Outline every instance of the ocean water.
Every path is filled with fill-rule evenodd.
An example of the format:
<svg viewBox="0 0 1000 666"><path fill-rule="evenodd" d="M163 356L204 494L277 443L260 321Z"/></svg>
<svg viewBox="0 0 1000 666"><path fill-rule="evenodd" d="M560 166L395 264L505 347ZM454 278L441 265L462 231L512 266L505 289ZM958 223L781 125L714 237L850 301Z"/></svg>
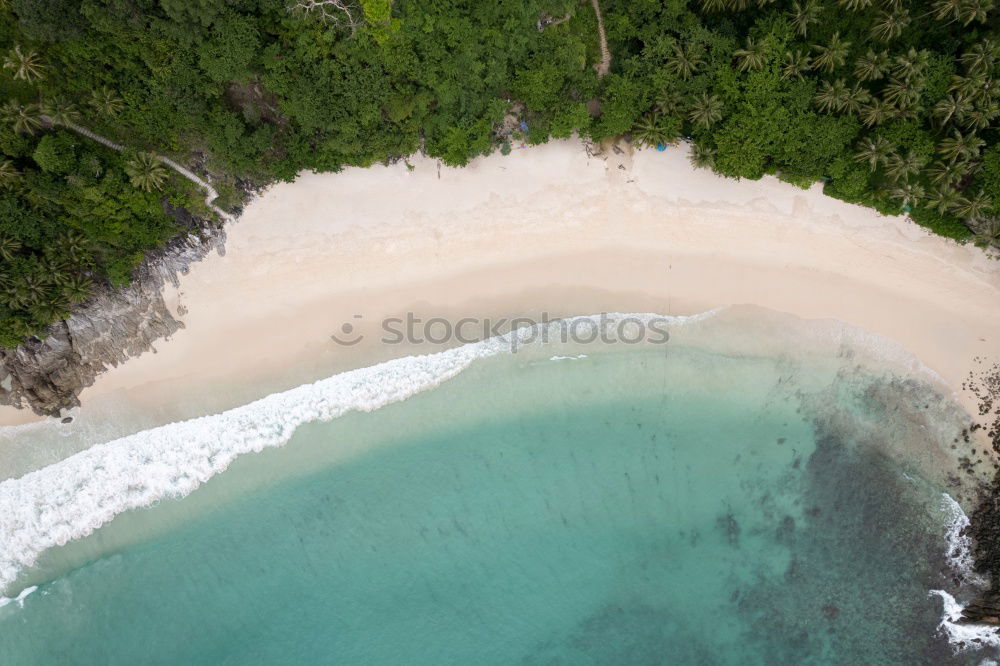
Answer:
<svg viewBox="0 0 1000 666"><path fill-rule="evenodd" d="M915 377L866 367L841 345L831 354L773 355L680 344L531 350L516 354L474 354L417 383L426 390L385 400L366 397L357 412L321 403L326 384L219 419L130 438L0 486L0 559L9 570L8 593L30 591L0 607L0 664L776 664L913 664L978 663L995 655L988 649L951 640L942 620L946 600L974 593L957 528L964 517L955 502L953 432L965 419L949 401ZM177 455L157 459L149 450L167 450L176 437L212 459L199 469L156 477ZM361 373L348 382L352 391L417 375L426 364L384 374ZM191 434L208 430L217 441L253 442L254 453L229 458ZM101 492L81 480L130 469L127 487ZM48 493L71 480L76 491L43 504L30 490ZM111 455L128 444L130 467Z"/></svg>

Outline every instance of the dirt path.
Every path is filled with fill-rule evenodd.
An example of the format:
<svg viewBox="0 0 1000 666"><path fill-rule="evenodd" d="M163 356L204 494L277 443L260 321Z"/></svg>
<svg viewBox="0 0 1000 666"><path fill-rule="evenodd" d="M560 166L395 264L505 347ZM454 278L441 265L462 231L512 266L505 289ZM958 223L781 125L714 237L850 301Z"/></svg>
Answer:
<svg viewBox="0 0 1000 666"><path fill-rule="evenodd" d="M219 196L216 190L207 182L203 180L187 169L167 157L153 153L160 162L172 169L205 190L206 195L205 202L208 207L226 220L231 218L230 214L213 204L214 200ZM81 135L118 152L125 150L125 146L114 142L83 127L74 123L54 123L50 117L42 115L42 121L52 126L61 125Z"/></svg>
<svg viewBox="0 0 1000 666"><path fill-rule="evenodd" d="M595 67L599 79L607 75L610 71L611 59L611 54L608 47L601 9L600 10L599 0L590 0L595 12L600 42L601 55L601 61Z"/></svg>

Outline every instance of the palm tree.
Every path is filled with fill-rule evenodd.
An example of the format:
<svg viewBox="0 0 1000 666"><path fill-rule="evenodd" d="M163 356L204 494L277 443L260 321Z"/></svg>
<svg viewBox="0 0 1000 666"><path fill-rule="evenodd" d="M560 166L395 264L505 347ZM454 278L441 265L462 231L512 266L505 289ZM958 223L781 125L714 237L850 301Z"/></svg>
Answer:
<svg viewBox="0 0 1000 666"><path fill-rule="evenodd" d="M782 77L787 79L794 78L803 79L803 73L810 68L811 60L808 54L803 53L798 49L793 52L791 51L786 52L782 71Z"/></svg>
<svg viewBox="0 0 1000 666"><path fill-rule="evenodd" d="M968 99L974 101L980 98L989 85L990 81L984 74L975 74L969 76L953 75L949 89L953 91L957 91Z"/></svg>
<svg viewBox="0 0 1000 666"><path fill-rule="evenodd" d="M146 152L141 152L127 162L125 166L125 170L134 186L145 191L152 191L161 188L166 178L166 172L163 165L155 154Z"/></svg>
<svg viewBox="0 0 1000 666"><path fill-rule="evenodd" d="M871 127L879 125L892 117L893 112L893 108L891 104L879 99L874 99L871 103L862 105L859 114L862 121L867 127Z"/></svg>
<svg viewBox="0 0 1000 666"><path fill-rule="evenodd" d="M957 185L969 172L968 164L961 162L941 162L939 161L927 171L932 182L939 187L951 187Z"/></svg>
<svg viewBox="0 0 1000 666"><path fill-rule="evenodd" d="M915 104L919 98L919 90L915 82L905 80L893 79L883 88L883 98L896 106L901 108Z"/></svg>
<svg viewBox="0 0 1000 666"><path fill-rule="evenodd" d="M906 81L920 76L927 67L929 63L930 53L925 50L917 51L915 48L911 47L905 55L900 55L895 58L895 64L893 68L893 75Z"/></svg>
<svg viewBox="0 0 1000 666"><path fill-rule="evenodd" d="M70 276L70 263L67 258L54 251L54 248L45 253L39 264L41 268L47 276L50 282L56 285L62 285Z"/></svg>
<svg viewBox="0 0 1000 666"><path fill-rule="evenodd" d="M971 131L981 131L989 128L993 121L1000 113L1000 108L995 104L978 106L967 113L966 117L962 123L965 128Z"/></svg>
<svg viewBox="0 0 1000 666"><path fill-rule="evenodd" d="M888 156L886 163L886 174L894 181L907 180L909 177L918 175L925 162L924 158L910 151L904 156L895 153Z"/></svg>
<svg viewBox="0 0 1000 666"><path fill-rule="evenodd" d="M995 7L993 0L966 0L961 5L959 12L959 18L964 25L969 25L972 21L987 22L988 13Z"/></svg>
<svg viewBox="0 0 1000 666"><path fill-rule="evenodd" d="M38 53L30 50L26 51L22 51L20 45L15 45L4 59L3 68L14 70L13 78L29 82L41 80L45 75L45 66L42 62Z"/></svg>
<svg viewBox="0 0 1000 666"><path fill-rule="evenodd" d="M20 175L19 172L11 161L4 158L0 163L0 187L11 187L16 182Z"/></svg>
<svg viewBox="0 0 1000 666"><path fill-rule="evenodd" d="M715 94L703 93L692 101L689 114L689 118L695 125L707 128L722 118L722 113L723 103Z"/></svg>
<svg viewBox="0 0 1000 666"><path fill-rule="evenodd" d="M839 5L851 11L857 11L866 8L871 5L871 0L837 0Z"/></svg>
<svg viewBox="0 0 1000 666"><path fill-rule="evenodd" d="M665 90L657 97L656 104L656 110L666 116L681 117L684 113L684 105L683 98L678 92L671 90Z"/></svg>
<svg viewBox="0 0 1000 666"><path fill-rule="evenodd" d="M925 194L925 189L920 185L907 183L897 187L892 190L891 195L894 199L899 199L904 207L909 206L924 198Z"/></svg>
<svg viewBox="0 0 1000 666"><path fill-rule="evenodd" d="M987 78L987 79L981 91L984 98L994 100L1000 99L1000 78Z"/></svg>
<svg viewBox="0 0 1000 666"><path fill-rule="evenodd" d="M78 275L72 275L64 284L62 288L63 295L70 303L77 304L87 300L92 292L93 284L87 277Z"/></svg>
<svg viewBox="0 0 1000 666"><path fill-rule="evenodd" d="M795 32L800 36L806 35L810 25L819 22L819 15L823 7L815 0L806 0L801 4L797 1L793 3L792 9L789 13L791 24Z"/></svg>
<svg viewBox="0 0 1000 666"><path fill-rule="evenodd" d="M61 98L55 98L41 105L41 111L46 116L53 125L69 125L79 120L80 116L75 105Z"/></svg>
<svg viewBox="0 0 1000 666"><path fill-rule="evenodd" d="M858 83L855 83L851 88L845 98L843 108L846 111L851 114L858 114L863 106L867 104L872 98L870 92Z"/></svg>
<svg viewBox="0 0 1000 666"><path fill-rule="evenodd" d="M24 307L29 307L42 301L46 294L46 284L41 277L34 274L29 274L22 277L14 286L14 297L17 303Z"/></svg>
<svg viewBox="0 0 1000 666"><path fill-rule="evenodd" d="M110 89L106 87L101 87L94 90L89 101L90 105L99 113L107 117L114 117L124 109L124 101L119 97Z"/></svg>
<svg viewBox="0 0 1000 666"><path fill-rule="evenodd" d="M949 93L947 96L936 104L933 110L933 114L938 118L943 125L955 120L961 121L967 112L972 111L972 106L961 93Z"/></svg>
<svg viewBox="0 0 1000 666"><path fill-rule="evenodd" d="M838 67L843 65L849 52L851 42L843 41L839 36L839 32L835 32L828 45L813 45L813 49L819 54L813 59L813 67L817 68L829 73Z"/></svg>
<svg viewBox="0 0 1000 666"><path fill-rule="evenodd" d="M79 264L89 257L89 251L90 243L86 237L76 232L70 232L56 240L53 246L56 252L69 261L74 264Z"/></svg>
<svg viewBox="0 0 1000 666"><path fill-rule="evenodd" d="M950 186L947 185L937 188L933 191L928 199L928 203L940 213L944 214L955 206L960 197L956 189Z"/></svg>
<svg viewBox="0 0 1000 666"><path fill-rule="evenodd" d="M69 304L60 297L56 297L47 299L30 308L30 312L34 319L42 324L47 324L66 319L70 316Z"/></svg>
<svg viewBox="0 0 1000 666"><path fill-rule="evenodd" d="M978 218L992 208L992 200L985 192L979 192L971 198L961 197L955 205L952 211L961 216L967 218Z"/></svg>
<svg viewBox="0 0 1000 666"><path fill-rule="evenodd" d="M889 69L890 63L890 59L887 51L876 51L869 49L867 53L856 61L854 73L860 80L865 81L877 80L883 78Z"/></svg>
<svg viewBox="0 0 1000 666"><path fill-rule="evenodd" d="M961 56L960 61L966 69L969 74L987 74L992 71L1000 55L1000 47L987 38L982 41L974 45L970 50Z"/></svg>
<svg viewBox="0 0 1000 666"><path fill-rule="evenodd" d="M664 125L661 117L656 111L645 115L637 121L631 132L633 140L640 145L653 146L660 144L666 144L672 137L668 135L668 129Z"/></svg>
<svg viewBox="0 0 1000 666"><path fill-rule="evenodd" d="M966 0L936 0L932 5L935 18L942 20L950 15L955 20L959 19L961 9Z"/></svg>
<svg viewBox="0 0 1000 666"><path fill-rule="evenodd" d="M674 53L666 61L665 68L672 73L678 76L683 80L688 80L703 66L704 62L701 48L694 43L685 48L684 45L674 43Z"/></svg>
<svg viewBox="0 0 1000 666"><path fill-rule="evenodd" d="M938 152L948 159L955 161L960 158L968 160L975 159L985 142L974 134L969 134L965 135L954 129L953 136L943 139L938 146Z"/></svg>
<svg viewBox="0 0 1000 666"><path fill-rule="evenodd" d="M918 120L923 112L923 107L915 100L919 98L912 98L907 100L903 100L900 105L896 107L894 119L906 121L909 120Z"/></svg>
<svg viewBox="0 0 1000 666"><path fill-rule="evenodd" d="M33 134L42 127L42 121L38 107L32 104L24 105L14 102L8 102L0 108L0 114L5 122L11 124L16 132L27 134Z"/></svg>
<svg viewBox="0 0 1000 666"><path fill-rule="evenodd" d="M820 84L820 88L816 93L814 97L815 104L824 112L839 111L845 108L848 103L851 93L843 79L838 79L832 84L824 79Z"/></svg>
<svg viewBox="0 0 1000 666"><path fill-rule="evenodd" d="M976 245L985 247L1000 246L1000 217L987 217L975 220L971 220L969 225L974 232L973 241Z"/></svg>
<svg viewBox="0 0 1000 666"><path fill-rule="evenodd" d="M738 61L738 67L740 71L744 71L760 69L767 63L767 45L764 41L758 42L747 36L745 48L736 50L734 54Z"/></svg>
<svg viewBox="0 0 1000 666"><path fill-rule="evenodd" d="M900 36L902 32L910 23L910 15L905 9L891 12L881 11L872 26L871 34L874 38L884 42L890 41Z"/></svg>
<svg viewBox="0 0 1000 666"><path fill-rule="evenodd" d="M690 155L690 159L693 165L697 168L713 168L716 151L713 147L695 143L692 147Z"/></svg>
<svg viewBox="0 0 1000 666"><path fill-rule="evenodd" d="M884 138L878 137L873 138L869 137L862 140L858 146L858 151L854 154L854 159L859 162L867 162L872 172L874 172L880 164L886 164L889 155L892 154L892 144Z"/></svg>
<svg viewBox="0 0 1000 666"><path fill-rule="evenodd" d="M19 240L12 236L5 234L0 234L0 258L8 262L12 261L22 246Z"/></svg>

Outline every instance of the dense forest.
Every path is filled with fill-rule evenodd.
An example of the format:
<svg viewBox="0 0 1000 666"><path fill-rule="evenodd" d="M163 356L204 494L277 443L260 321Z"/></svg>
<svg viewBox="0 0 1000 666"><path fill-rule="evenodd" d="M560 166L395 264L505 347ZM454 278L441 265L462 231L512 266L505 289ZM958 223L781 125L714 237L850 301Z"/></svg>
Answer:
<svg viewBox="0 0 1000 666"><path fill-rule="evenodd" d="M693 162L727 176L754 179L770 173L802 187L823 179L827 194L893 214L903 211L938 234L985 245L1000 242L1000 14L992 0L605 0L599 6L612 59L609 73L594 67L602 58L595 1L564 0L0 0L0 92L0 345L11 346L63 317L101 285L124 285L144 255L190 229L190 215L212 219L205 188L171 167L168 157L213 183L223 210L238 204L242 186L292 179L300 170L334 171L346 165L367 165L421 151L456 166L492 150L509 151L511 139L539 143L577 133L595 140L624 135L645 146L690 136ZM505 119L513 113L529 128L513 138Z"/></svg>

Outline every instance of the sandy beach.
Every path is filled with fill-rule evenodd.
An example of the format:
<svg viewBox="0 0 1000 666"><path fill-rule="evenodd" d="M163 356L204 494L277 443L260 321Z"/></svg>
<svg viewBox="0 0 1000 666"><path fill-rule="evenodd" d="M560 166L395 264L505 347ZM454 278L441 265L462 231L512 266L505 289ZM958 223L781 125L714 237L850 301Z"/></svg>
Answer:
<svg viewBox="0 0 1000 666"><path fill-rule="evenodd" d="M1000 358L1000 263L976 248L936 237L903 217L888 217L823 196L817 186L805 191L766 176L762 181L733 181L690 166L684 146L658 151L607 150L605 156L592 156L574 139L475 160L467 169L452 169L426 158L334 174L302 174L295 183L276 185L253 202L229 230L225 256L211 256L194 267L166 297L186 327L154 350L105 373L81 397L84 413L92 405L131 403L160 409L163 420L218 411L252 399L341 371L412 353L414 346L381 344L380 321L409 312L454 321L462 317L564 316L610 311L688 315L728 305L752 304L805 318L834 318L890 339L912 352L972 407L958 389L977 357ZM1 414L5 425L36 420L29 412L8 409ZM338 345L330 335L363 339L356 345ZM435 351L442 346L422 345L418 351Z"/></svg>

